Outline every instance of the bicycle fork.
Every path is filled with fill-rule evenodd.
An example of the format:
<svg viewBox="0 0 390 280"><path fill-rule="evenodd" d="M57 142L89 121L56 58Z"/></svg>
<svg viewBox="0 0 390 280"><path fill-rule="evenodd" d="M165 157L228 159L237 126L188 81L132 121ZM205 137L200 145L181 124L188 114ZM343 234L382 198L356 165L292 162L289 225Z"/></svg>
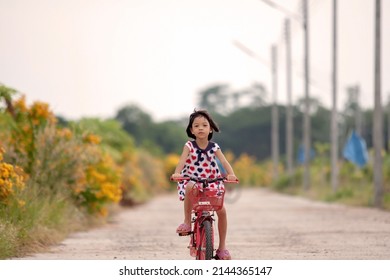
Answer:
<svg viewBox="0 0 390 280"><path fill-rule="evenodd" d="M214 256L213 250L214 244L214 234L213 229L214 215L207 211L203 211L202 213L195 213L195 217L194 217L192 222L194 223L194 229L191 234L191 238L189 246L191 256L196 257L199 259L205 259L203 258L210 259Z"/></svg>

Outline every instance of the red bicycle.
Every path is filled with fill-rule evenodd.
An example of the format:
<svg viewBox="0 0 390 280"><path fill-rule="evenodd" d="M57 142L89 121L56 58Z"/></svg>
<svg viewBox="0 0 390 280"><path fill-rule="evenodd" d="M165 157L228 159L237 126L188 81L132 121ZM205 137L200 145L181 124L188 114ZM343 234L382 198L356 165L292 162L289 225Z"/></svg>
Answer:
<svg viewBox="0 0 390 280"><path fill-rule="evenodd" d="M231 181L223 177L213 179L186 177L181 177L177 178L171 178L172 181L191 181L195 182L192 192L188 193L192 206L192 230L187 233L179 233L180 236L190 235L190 244L189 242L190 255L198 260L210 260L217 257L214 256L214 233L213 224L215 211L222 209L224 201L225 189L220 189L210 188L209 184L214 182L221 181L228 183L238 183L238 180Z"/></svg>

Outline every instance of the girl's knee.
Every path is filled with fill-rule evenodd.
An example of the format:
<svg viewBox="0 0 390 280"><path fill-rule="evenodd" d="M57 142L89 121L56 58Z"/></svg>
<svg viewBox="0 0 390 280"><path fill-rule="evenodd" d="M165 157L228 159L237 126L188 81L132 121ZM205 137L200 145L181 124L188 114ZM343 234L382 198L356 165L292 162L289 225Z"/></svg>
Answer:
<svg viewBox="0 0 390 280"><path fill-rule="evenodd" d="M225 216L226 216L226 210L224 206L223 207L223 208L218 211L217 212L218 217Z"/></svg>
<svg viewBox="0 0 390 280"><path fill-rule="evenodd" d="M197 195L196 189L194 189L194 183L190 182L185 186L185 190L186 196L189 195Z"/></svg>
<svg viewBox="0 0 390 280"><path fill-rule="evenodd" d="M192 182L190 182L186 184L185 189L187 191L189 191L193 189L194 185Z"/></svg>

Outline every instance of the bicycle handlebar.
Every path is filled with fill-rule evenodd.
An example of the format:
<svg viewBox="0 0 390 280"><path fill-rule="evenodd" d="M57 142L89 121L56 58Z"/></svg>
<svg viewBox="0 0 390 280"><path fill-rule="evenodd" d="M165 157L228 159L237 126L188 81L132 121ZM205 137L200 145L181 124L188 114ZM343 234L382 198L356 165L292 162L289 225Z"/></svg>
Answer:
<svg viewBox="0 0 390 280"><path fill-rule="evenodd" d="M226 183L239 183L239 181L238 179L234 180L227 180L227 178L225 177L220 177L212 179L208 178L187 177L180 177L174 178L170 177L170 180L173 181L191 181L189 180L199 183L211 183L219 181L222 181Z"/></svg>

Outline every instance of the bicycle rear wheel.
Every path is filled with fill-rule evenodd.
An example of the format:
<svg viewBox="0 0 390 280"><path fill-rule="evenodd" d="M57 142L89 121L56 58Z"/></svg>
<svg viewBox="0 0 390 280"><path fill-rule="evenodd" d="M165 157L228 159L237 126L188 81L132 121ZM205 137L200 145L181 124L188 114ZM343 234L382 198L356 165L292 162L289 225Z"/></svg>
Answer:
<svg viewBox="0 0 390 280"><path fill-rule="evenodd" d="M198 246L197 255L197 259L200 260L211 260L213 257L213 236L212 225L210 221L209 220L205 220L202 224L200 232L200 242Z"/></svg>
<svg viewBox="0 0 390 280"><path fill-rule="evenodd" d="M227 203L234 203L240 198L241 194L241 188L237 187L237 184L226 184L225 187L225 191L224 202Z"/></svg>

